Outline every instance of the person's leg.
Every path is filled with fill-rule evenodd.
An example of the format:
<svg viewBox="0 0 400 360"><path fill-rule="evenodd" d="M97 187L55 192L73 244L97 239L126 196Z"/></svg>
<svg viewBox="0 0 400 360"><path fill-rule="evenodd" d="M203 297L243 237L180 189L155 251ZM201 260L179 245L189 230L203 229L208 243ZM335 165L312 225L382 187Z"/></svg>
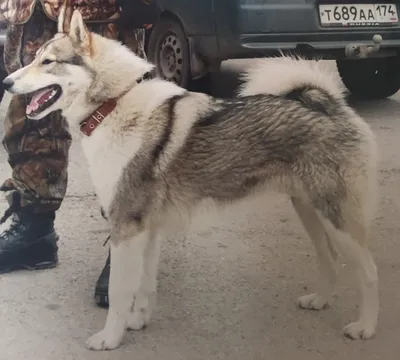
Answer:
<svg viewBox="0 0 400 360"><path fill-rule="evenodd" d="M0 50L0 104L2 100L4 95L5 90L2 82L8 75L7 71L5 70L3 62L3 51L4 47L1 47Z"/></svg>
<svg viewBox="0 0 400 360"><path fill-rule="evenodd" d="M94 295L95 301L98 306L105 307L107 308L109 305L109 299L108 294L110 270L110 251L105 265L96 283ZM124 44L129 47L132 51L142 58L146 59L146 55L144 50L145 38L145 30L142 28L134 31L127 31L123 33L120 37ZM112 38L116 38L118 35L116 31L115 24L111 24L101 27L90 29L107 37Z"/></svg>
<svg viewBox="0 0 400 360"><path fill-rule="evenodd" d="M66 122L58 113L53 113L39 121L31 121L26 118L25 111L27 101L25 96L14 96L11 101L5 119L5 135L3 141L3 145L9 156L8 160L12 170L12 177L4 182L0 190L6 191L10 206L2 220L10 216L12 220L0 235L0 273L20 269L38 269L54 267L58 263L57 252L57 243L58 237L54 229L55 211L60 207L66 191L67 181L68 151L71 143L71 139ZM4 53L6 71L11 72L30 63L33 59L38 48L53 36L56 31L56 23L45 17L39 5L28 22L23 25L9 27Z"/></svg>

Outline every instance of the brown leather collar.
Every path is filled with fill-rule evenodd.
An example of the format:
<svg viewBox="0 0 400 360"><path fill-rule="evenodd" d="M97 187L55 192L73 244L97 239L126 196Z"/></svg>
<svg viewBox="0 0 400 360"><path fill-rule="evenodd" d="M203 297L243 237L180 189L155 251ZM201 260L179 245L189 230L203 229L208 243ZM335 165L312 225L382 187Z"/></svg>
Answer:
<svg viewBox="0 0 400 360"><path fill-rule="evenodd" d="M102 122L115 108L117 104L117 98L113 98L108 100L102 105L89 117L80 123L80 128L81 132L87 136L90 136L91 134ZM153 78L151 72L147 72L140 78L136 80L138 84L145 80Z"/></svg>
<svg viewBox="0 0 400 360"><path fill-rule="evenodd" d="M80 124L80 128L81 132L87 136L90 136L93 131L101 124L105 117L107 117L115 108L117 104L117 100L114 98L108 100L102 105L89 117Z"/></svg>

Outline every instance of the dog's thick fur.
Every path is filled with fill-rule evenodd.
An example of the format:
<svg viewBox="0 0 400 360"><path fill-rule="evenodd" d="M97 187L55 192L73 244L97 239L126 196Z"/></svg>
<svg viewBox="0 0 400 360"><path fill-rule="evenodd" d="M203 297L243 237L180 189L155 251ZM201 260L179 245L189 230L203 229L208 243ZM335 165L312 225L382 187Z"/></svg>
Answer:
<svg viewBox="0 0 400 360"><path fill-rule="evenodd" d="M367 246L367 235L374 203L376 175L376 142L370 127L346 105L341 88L336 79L318 63L286 58L263 60L248 73L239 97L229 100L219 100L203 94L189 92L169 82L158 79L136 82L154 66L137 57L121 44L88 32L79 13L74 12L68 34L58 34L40 49L32 64L10 75L7 79L9 91L16 94L25 94L55 83L62 87L62 96L48 109L33 118L38 119L51 111L61 110L73 129L79 129L79 124L108 99L118 97L117 107L90 136L82 136L82 144L99 200L112 226L111 247L110 306L105 328L87 341L88 348L100 350L117 348L126 328L141 329L148 323L155 303L157 266L159 255L158 235L162 235L173 219L186 216L205 201L223 206L252 195L274 190L290 195L294 207L316 248L320 263L321 276L315 293L300 297L298 301L302 308L321 310L331 300L336 278L337 253L342 253L355 269L361 294L360 315L358 320L345 327L344 332L352 338L369 339L375 334L378 315L378 279L376 267Z"/></svg>

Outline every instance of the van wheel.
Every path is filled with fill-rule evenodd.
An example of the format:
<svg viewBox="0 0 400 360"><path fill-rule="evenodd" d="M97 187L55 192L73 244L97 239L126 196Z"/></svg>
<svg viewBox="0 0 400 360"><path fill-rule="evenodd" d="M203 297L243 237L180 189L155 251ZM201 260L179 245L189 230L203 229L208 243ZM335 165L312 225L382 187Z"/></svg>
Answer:
<svg viewBox="0 0 400 360"><path fill-rule="evenodd" d="M149 40L148 49L148 58L156 67L157 72L160 77L173 82L182 87L187 88L191 80L190 71L190 54L188 42L185 34L180 24L173 20L166 18L161 18L152 30Z"/></svg>
<svg viewBox="0 0 400 360"><path fill-rule="evenodd" d="M179 23L169 18L161 18L152 30L150 34L147 49L147 54L149 61L153 63L156 67L157 74L162 78L173 82L182 87L194 91L211 93L213 85L211 73L207 73L204 77L194 80L191 77L191 69L189 44L183 29Z"/></svg>
<svg viewBox="0 0 400 360"><path fill-rule="evenodd" d="M376 99L380 99L392 96L400 89L400 57L390 57L388 58L371 58L359 60L337 60L337 64L338 70L344 84L351 93L357 98L365 100Z"/></svg>

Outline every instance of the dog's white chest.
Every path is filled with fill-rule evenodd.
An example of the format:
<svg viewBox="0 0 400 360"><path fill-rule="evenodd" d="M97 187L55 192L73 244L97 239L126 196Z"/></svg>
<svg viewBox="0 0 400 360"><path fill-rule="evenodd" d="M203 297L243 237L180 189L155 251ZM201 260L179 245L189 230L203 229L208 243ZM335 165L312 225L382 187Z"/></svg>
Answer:
<svg viewBox="0 0 400 360"><path fill-rule="evenodd" d="M128 164L134 157L140 147L140 137L134 138L132 134L122 135L116 139L113 135L110 134L109 128L104 127L100 127L93 132L90 137L84 137L82 141L82 146L88 161L89 169L92 179L93 185L101 205L107 213L116 193L118 183L124 170Z"/></svg>

